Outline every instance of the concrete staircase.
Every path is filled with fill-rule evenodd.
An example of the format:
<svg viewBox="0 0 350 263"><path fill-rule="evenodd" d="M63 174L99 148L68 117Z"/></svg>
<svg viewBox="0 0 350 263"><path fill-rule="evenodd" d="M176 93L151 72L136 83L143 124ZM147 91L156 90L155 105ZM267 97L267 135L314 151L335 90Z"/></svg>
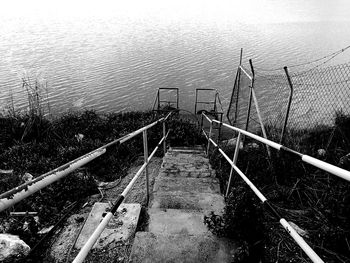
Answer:
<svg viewBox="0 0 350 263"><path fill-rule="evenodd" d="M204 216L212 211L216 213L221 213L224 207L224 200L220 192L219 182L215 177L215 172L210 166L209 161L206 157L202 147L183 148L171 148L164 157L162 167L155 181L149 211L149 223L147 232L137 232L135 238L130 257L129 262L136 263L142 262L146 263L169 262L231 262L235 246L231 240L216 237L208 231L203 222Z"/></svg>

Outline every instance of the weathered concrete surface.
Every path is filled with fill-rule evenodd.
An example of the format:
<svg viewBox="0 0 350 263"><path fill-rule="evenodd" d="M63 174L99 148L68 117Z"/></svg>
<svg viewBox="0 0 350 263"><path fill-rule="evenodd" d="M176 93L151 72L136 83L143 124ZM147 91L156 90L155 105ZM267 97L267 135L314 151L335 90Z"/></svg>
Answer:
<svg viewBox="0 0 350 263"><path fill-rule="evenodd" d="M231 262L235 247L233 242L217 238L209 232L204 223L204 216L213 211L218 214L224 210L224 199L220 192L219 181L215 178L215 171L211 167L202 148L196 147L195 149L185 148L170 149L165 156L158 176L155 181L152 193L150 208L148 212L149 218L147 232L140 232L136 235L129 262Z"/></svg>
<svg viewBox="0 0 350 263"><path fill-rule="evenodd" d="M184 163L192 163L197 164L195 163L202 164L209 164L209 160L206 158L205 154L195 154L197 155L191 154L190 158L189 157L190 153L172 152L171 153L167 153L167 155L163 157L164 162L167 163L173 163L177 162L181 164Z"/></svg>
<svg viewBox="0 0 350 263"><path fill-rule="evenodd" d="M220 194L220 190L219 181L214 178L181 178L181 181L177 178L171 177L158 177L155 181L154 188L154 192L161 191L165 191L170 192L175 191L179 191L191 193L215 193Z"/></svg>
<svg viewBox="0 0 350 263"><path fill-rule="evenodd" d="M170 154L173 153L180 152L191 153L204 154L203 147L200 145L195 145L197 146L185 147L187 146L175 147L171 147L170 151L171 150Z"/></svg>
<svg viewBox="0 0 350 263"><path fill-rule="evenodd" d="M172 153L168 154L167 152L167 155L163 158L164 164L170 163L187 164L199 164L197 165L205 164L209 164L209 160L203 155L197 155L185 153ZM190 157L189 159L189 155L191 155Z"/></svg>
<svg viewBox="0 0 350 263"><path fill-rule="evenodd" d="M94 248L101 248L105 247L109 244L113 243L122 242L128 240L135 232L141 209L140 204L128 204L122 203L118 209L116 215L112 217L112 218L105 228L97 242L95 243ZM103 218L103 214L110 205L107 203L100 203L95 203L79 236L75 245L75 248L79 249L82 248L99 224Z"/></svg>
<svg viewBox="0 0 350 263"><path fill-rule="evenodd" d="M186 177L199 178L214 177L215 175L215 170L200 171L194 170L190 171L177 169L166 169L162 168L160 171L159 176L161 176L165 174L165 176L170 177Z"/></svg>
<svg viewBox="0 0 350 263"><path fill-rule="evenodd" d="M149 209L149 222L148 231L153 233L164 234L184 234L197 235L206 233L210 234L203 222L203 215L201 212L188 210L170 209L166 209L162 210L158 209Z"/></svg>
<svg viewBox="0 0 350 263"><path fill-rule="evenodd" d="M136 263L196 263L213 262L217 263L232 262L235 246L232 241L225 239L220 239L210 235L199 235L195 236L185 235L162 235L146 232L138 232L135 237L135 241L132 250L130 260L129 262Z"/></svg>
<svg viewBox="0 0 350 263"><path fill-rule="evenodd" d="M157 208L182 209L189 210L202 211L206 214L209 214L210 210L218 214L222 212L224 208L224 197L220 195L216 194L208 193L198 193L194 192L190 193L186 193L181 191L165 192L167 191L159 191L153 193L152 208Z"/></svg>

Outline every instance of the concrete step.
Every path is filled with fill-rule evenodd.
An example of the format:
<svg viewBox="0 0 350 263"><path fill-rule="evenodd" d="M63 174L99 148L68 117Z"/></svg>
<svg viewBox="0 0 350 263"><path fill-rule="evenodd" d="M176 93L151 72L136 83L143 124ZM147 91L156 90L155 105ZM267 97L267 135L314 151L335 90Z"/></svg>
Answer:
<svg viewBox="0 0 350 263"><path fill-rule="evenodd" d="M192 146L182 146L178 147L174 146L176 147L172 146L170 148L170 150L193 150L204 151L204 147L201 145L196 145Z"/></svg>
<svg viewBox="0 0 350 263"><path fill-rule="evenodd" d="M233 254L236 247L232 241L221 238L217 238L211 235L190 236L186 235L157 235L153 233L145 232L138 232L135 237L134 243L129 260L130 263L201 263L209 262L222 263L227 263L232 262Z"/></svg>
<svg viewBox="0 0 350 263"><path fill-rule="evenodd" d="M167 172L176 172L180 171L195 172L213 172L213 169L211 169L209 164L196 166L196 164L186 164L168 163L163 163L162 166L163 170Z"/></svg>
<svg viewBox="0 0 350 263"><path fill-rule="evenodd" d="M194 153L196 154L205 155L205 151L203 147L201 146L197 146L199 147L170 147L168 151L168 152L173 153Z"/></svg>
<svg viewBox="0 0 350 263"><path fill-rule="evenodd" d="M179 152L174 152L168 151L164 157L164 160L171 161L171 160L175 160L181 163L182 162L194 162L194 161L198 162L209 163L209 161L205 155L200 154L196 154Z"/></svg>
<svg viewBox="0 0 350 263"><path fill-rule="evenodd" d="M204 159L191 156L193 155L188 155L180 157L174 157L168 156L166 155L163 159L163 164L173 164L186 165L190 164L193 166L198 167L202 165L204 165L208 166L209 165L209 161L208 159Z"/></svg>
<svg viewBox="0 0 350 263"><path fill-rule="evenodd" d="M173 192L178 191L192 193L207 193L220 194L220 187L218 179L214 178L181 178L167 177L166 173L164 173L163 176L158 176L155 180L153 191L154 192L160 191L165 192Z"/></svg>
<svg viewBox="0 0 350 263"><path fill-rule="evenodd" d="M182 209L201 211L205 214L209 214L210 210L217 214L221 214L224 208L224 198L222 195L209 193L201 193L177 191L170 192L162 191L158 191L153 194L153 198L151 208Z"/></svg>
<svg viewBox="0 0 350 263"><path fill-rule="evenodd" d="M215 170L199 171L194 171L178 170L174 170L176 169L169 170L162 168L161 167L159 174L159 176L168 177L179 178L177 177L192 178L200 178L215 177Z"/></svg>
<svg viewBox="0 0 350 263"><path fill-rule="evenodd" d="M195 235L210 234L207 228L204 224L204 216L202 212L194 211L190 210L170 209L158 209L152 208L148 210L149 216L149 220L148 231L157 234L162 234L167 235L180 234Z"/></svg>

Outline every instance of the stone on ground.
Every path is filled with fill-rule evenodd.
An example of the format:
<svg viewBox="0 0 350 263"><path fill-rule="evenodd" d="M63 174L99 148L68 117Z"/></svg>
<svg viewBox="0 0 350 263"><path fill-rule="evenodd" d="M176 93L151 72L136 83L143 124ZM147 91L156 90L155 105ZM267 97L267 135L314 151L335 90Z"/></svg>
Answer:
<svg viewBox="0 0 350 263"><path fill-rule="evenodd" d="M16 235L4 234L0 234L0 262L8 263L12 262L16 262L21 260L26 257L29 253L31 249L26 243L17 236Z"/></svg>

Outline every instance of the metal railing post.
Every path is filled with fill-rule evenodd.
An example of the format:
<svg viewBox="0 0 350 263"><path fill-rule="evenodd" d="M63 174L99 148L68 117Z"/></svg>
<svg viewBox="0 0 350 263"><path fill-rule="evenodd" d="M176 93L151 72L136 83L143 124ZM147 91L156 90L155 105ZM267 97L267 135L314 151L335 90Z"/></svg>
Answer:
<svg viewBox="0 0 350 263"><path fill-rule="evenodd" d="M236 99L235 116L235 122L237 122L238 112L238 104L240 88L241 76L241 71L243 55L243 48L241 48L240 55L240 60L235 81L237 81L237 92ZM233 93L232 96L234 95Z"/></svg>
<svg viewBox="0 0 350 263"><path fill-rule="evenodd" d="M144 161L146 164L145 170L146 184L146 202L148 205L149 197L149 182L148 165L148 145L147 134L147 130L144 130L143 133L143 139L144 157Z"/></svg>
<svg viewBox="0 0 350 263"><path fill-rule="evenodd" d="M235 150L233 158L233 163L236 165L238 157L240 144L241 140L241 132L238 132L238 137L237 137ZM232 181L232 178L234 169L231 165L230 177L229 175L229 180L226 191L225 197L227 197L228 196Z"/></svg>
<svg viewBox="0 0 350 263"><path fill-rule="evenodd" d="M253 75L251 85L251 92L254 102L256 110L261 128L263 135L264 138L267 139L267 135L266 132L261 115L259 107L257 98L254 90L255 78L255 73L254 68L252 63L252 59L249 60L249 61L251 68L252 73ZM268 156L269 154L269 158L271 158L271 152L269 147L267 146L266 145Z"/></svg>
<svg viewBox="0 0 350 263"><path fill-rule="evenodd" d="M203 119L204 117L202 113L201 115L201 120L200 125L200 129L201 131L204 126L202 125L204 124Z"/></svg>
<svg viewBox="0 0 350 263"><path fill-rule="evenodd" d="M250 85L250 91L248 105L247 115L245 129L247 132L248 130L250 115L251 108L252 98L252 88Z"/></svg>
<svg viewBox="0 0 350 263"><path fill-rule="evenodd" d="M166 124L164 120L163 122L163 138L165 138L166 134ZM165 156L166 153L166 139L164 139L163 144L163 152Z"/></svg>
<svg viewBox="0 0 350 263"><path fill-rule="evenodd" d="M179 109L179 90L177 87L177 109Z"/></svg>
<svg viewBox="0 0 350 263"><path fill-rule="evenodd" d="M210 142L212 131L212 122L210 122L210 128L208 137L207 152L207 156L209 157Z"/></svg>
<svg viewBox="0 0 350 263"><path fill-rule="evenodd" d="M238 112L239 105L238 104L240 88L241 76L241 70L243 55L243 48L241 48L240 57L240 62L237 72L237 79L236 77L237 83L237 88L236 107L235 111L236 109L235 116L235 122L237 122ZM233 93L232 95L234 95Z"/></svg>
<svg viewBox="0 0 350 263"><path fill-rule="evenodd" d="M194 113L196 116L197 112L197 105L198 95L198 91L196 88L195 95L195 106Z"/></svg>
<svg viewBox="0 0 350 263"><path fill-rule="evenodd" d="M287 77L288 83L290 87L290 93L288 103L286 114L285 118L284 123L281 134L280 143L281 145L283 142L284 135L286 128L289 116L290 109L293 95L293 86L288 70L286 66L284 68L285 73Z"/></svg>
<svg viewBox="0 0 350 263"><path fill-rule="evenodd" d="M158 105L157 110L160 110L160 92L158 88L157 95Z"/></svg>
<svg viewBox="0 0 350 263"><path fill-rule="evenodd" d="M222 141L221 140L221 136L222 122L222 118L223 114L219 114L220 116L220 122L218 132L218 142Z"/></svg>

